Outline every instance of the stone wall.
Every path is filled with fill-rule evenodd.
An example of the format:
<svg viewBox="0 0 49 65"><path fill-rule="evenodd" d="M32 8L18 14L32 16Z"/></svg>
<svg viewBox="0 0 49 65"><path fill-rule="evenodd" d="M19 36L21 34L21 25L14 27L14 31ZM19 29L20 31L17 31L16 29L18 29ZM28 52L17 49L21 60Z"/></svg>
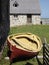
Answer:
<svg viewBox="0 0 49 65"><path fill-rule="evenodd" d="M27 15L19 15L13 16L15 15L10 15L10 27L16 26L29 24L27 20ZM32 19L31 17L32 21L31 24L35 24L33 25L37 24L40 24L41 18L40 20L40 15L32 15Z"/></svg>
<svg viewBox="0 0 49 65"><path fill-rule="evenodd" d="M25 25L26 25L27 21L27 16L25 15L19 15L15 17L12 15L10 17L10 27L14 26Z"/></svg>
<svg viewBox="0 0 49 65"><path fill-rule="evenodd" d="M45 25L45 24L49 25L49 18L41 18L42 24Z"/></svg>
<svg viewBox="0 0 49 65"><path fill-rule="evenodd" d="M41 19L40 16L41 15L32 15L32 24L37 25L35 24L40 24Z"/></svg>

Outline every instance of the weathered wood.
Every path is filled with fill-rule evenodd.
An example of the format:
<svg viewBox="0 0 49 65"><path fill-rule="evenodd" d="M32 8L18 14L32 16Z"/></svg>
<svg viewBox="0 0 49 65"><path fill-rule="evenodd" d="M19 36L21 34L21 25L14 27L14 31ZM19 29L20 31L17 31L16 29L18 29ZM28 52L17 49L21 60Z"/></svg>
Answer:
<svg viewBox="0 0 49 65"><path fill-rule="evenodd" d="M49 45L45 43L43 45L43 65L49 65Z"/></svg>
<svg viewBox="0 0 49 65"><path fill-rule="evenodd" d="M8 35L10 29L10 25L9 16L9 0L0 0L0 52L1 52L3 45L4 47L4 42L5 42Z"/></svg>

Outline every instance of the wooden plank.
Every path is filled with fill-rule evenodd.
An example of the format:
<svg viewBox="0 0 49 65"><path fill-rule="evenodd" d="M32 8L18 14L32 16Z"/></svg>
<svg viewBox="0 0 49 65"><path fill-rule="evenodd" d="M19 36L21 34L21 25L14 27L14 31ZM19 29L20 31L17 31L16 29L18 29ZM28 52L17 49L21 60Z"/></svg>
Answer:
<svg viewBox="0 0 49 65"><path fill-rule="evenodd" d="M44 59L45 61L45 57L46 59L49 63L49 60L45 55Z"/></svg>
<svg viewBox="0 0 49 65"><path fill-rule="evenodd" d="M46 50L45 54L49 59L49 54Z"/></svg>
<svg viewBox="0 0 49 65"><path fill-rule="evenodd" d="M47 62L44 61L43 65L48 65Z"/></svg>
<svg viewBox="0 0 49 65"><path fill-rule="evenodd" d="M49 50L46 46L45 49L48 53L49 51Z"/></svg>
<svg viewBox="0 0 49 65"><path fill-rule="evenodd" d="M49 45L45 43L43 45L43 65L49 65Z"/></svg>
<svg viewBox="0 0 49 65"><path fill-rule="evenodd" d="M49 49L49 45L47 44L45 44L45 47Z"/></svg>
<svg viewBox="0 0 49 65"><path fill-rule="evenodd" d="M44 63L48 65L49 65L49 61L45 58L44 59Z"/></svg>

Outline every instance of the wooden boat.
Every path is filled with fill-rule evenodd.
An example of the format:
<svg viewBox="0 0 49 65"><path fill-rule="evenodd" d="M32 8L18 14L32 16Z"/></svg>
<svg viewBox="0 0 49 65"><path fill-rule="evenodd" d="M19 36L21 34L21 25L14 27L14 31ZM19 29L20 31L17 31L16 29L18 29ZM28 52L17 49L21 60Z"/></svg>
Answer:
<svg viewBox="0 0 49 65"><path fill-rule="evenodd" d="M29 33L21 33L19 34L9 35L7 39L7 43L10 51L11 51L10 58L9 56L10 60L11 60L16 57L16 58L24 56L29 57L33 57L37 55L41 49L42 47L42 43L39 37L36 35Z"/></svg>

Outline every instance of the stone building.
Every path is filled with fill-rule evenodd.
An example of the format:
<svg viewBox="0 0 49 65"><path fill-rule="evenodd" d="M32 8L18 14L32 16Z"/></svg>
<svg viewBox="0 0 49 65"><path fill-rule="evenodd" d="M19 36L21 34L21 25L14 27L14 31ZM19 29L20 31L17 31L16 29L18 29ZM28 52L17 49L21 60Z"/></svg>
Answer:
<svg viewBox="0 0 49 65"><path fill-rule="evenodd" d="M38 24L40 24L41 18L40 19L41 15L41 12L40 7L39 0L10 0L10 26L24 25L29 24L35 24L33 25Z"/></svg>
<svg viewBox="0 0 49 65"><path fill-rule="evenodd" d="M42 24L45 25L49 25L49 18L41 18Z"/></svg>

